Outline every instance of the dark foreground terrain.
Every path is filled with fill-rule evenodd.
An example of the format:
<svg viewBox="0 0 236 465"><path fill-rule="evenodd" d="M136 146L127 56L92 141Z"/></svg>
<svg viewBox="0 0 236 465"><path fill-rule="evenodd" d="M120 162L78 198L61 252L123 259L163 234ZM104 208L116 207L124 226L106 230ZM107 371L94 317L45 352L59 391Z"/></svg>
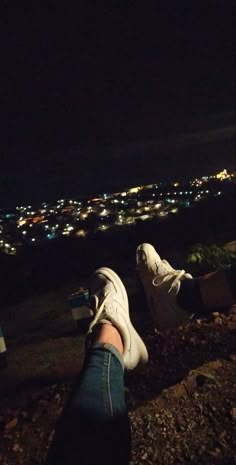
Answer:
<svg viewBox="0 0 236 465"><path fill-rule="evenodd" d="M232 308L227 314L212 313L207 319L193 319L186 325L168 333L158 333L151 327L145 301L134 278L129 275L122 275L130 295L130 309L134 322L141 332L150 351L150 364L141 371L128 374L125 382L132 432L132 465L165 465L231 465L236 463L236 397L235 393L236 343L236 308ZM8 367L1 371L0 431L0 465L36 465L43 464L54 433L55 424L61 413L83 361L83 335L79 334L66 303L66 296L77 287L79 283L71 283L55 291L31 298L22 303L1 310L1 319L8 346Z"/></svg>
<svg viewBox="0 0 236 465"><path fill-rule="evenodd" d="M43 465L54 434L55 424L61 413L83 362L84 335L79 332L71 316L67 301L68 295L78 289L94 269L102 265L110 266L122 277L128 290L132 319L142 335L149 349L150 359L148 366L139 371L127 375L125 381L132 433L132 465L233 465L236 461L236 307L223 314L213 313L204 319L193 319L186 325L168 333L157 333L149 321L147 305L135 278L135 248L142 241L153 243L161 256L167 258L177 268L186 267L186 251L195 242L224 243L235 239L235 221L232 196L216 199L213 204L205 203L167 221L139 225L107 235L99 234L85 240L60 241L24 251L17 257L0 256L0 276L1 286L0 319L8 349L8 366L0 371L0 465Z"/></svg>

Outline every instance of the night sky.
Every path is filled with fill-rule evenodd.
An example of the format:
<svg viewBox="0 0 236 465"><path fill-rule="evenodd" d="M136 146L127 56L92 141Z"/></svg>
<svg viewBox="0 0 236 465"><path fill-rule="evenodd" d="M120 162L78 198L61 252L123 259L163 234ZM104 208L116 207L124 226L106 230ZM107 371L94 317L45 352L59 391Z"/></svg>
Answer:
<svg viewBox="0 0 236 465"><path fill-rule="evenodd" d="M233 5L232 1L163 1L147 2L110 0L106 2L47 2L46 7L40 2L15 2L3 1L3 20L1 89L4 95L1 116L1 128L0 207L17 204L108 189L114 190L120 186L146 182L169 176L192 175L234 164L234 140Z"/></svg>

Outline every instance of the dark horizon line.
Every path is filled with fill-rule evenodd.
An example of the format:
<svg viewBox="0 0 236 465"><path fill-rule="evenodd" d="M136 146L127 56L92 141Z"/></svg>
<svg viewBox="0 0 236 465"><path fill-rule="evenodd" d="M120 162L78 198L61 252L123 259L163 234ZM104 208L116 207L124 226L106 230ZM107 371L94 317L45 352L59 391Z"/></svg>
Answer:
<svg viewBox="0 0 236 465"><path fill-rule="evenodd" d="M115 190L104 189L104 188L97 189L92 192L91 190L86 192L75 194L77 195L65 196L51 196L50 199L46 199L34 201L30 201L26 202L23 201L18 204L14 203L14 206L0 206L0 211L13 210L22 205L23 206L30 205L36 208L44 203L52 204L61 199L66 200L83 200L98 196L105 194L105 193L109 195L114 193L119 192L125 191L133 187L143 186L151 184L168 183L175 181L184 182L190 182L195 176L184 177L177 176L171 175L163 179L163 177L157 179L155 183L151 180L151 176L146 176L150 178L150 182L146 182L145 184L141 184L137 182L136 184L128 185L124 183L119 184ZM196 175L195 179L200 178L206 176L211 176L217 173L209 173L209 170L206 170L204 174ZM230 172L233 168L225 165L221 169L222 172L225 169Z"/></svg>

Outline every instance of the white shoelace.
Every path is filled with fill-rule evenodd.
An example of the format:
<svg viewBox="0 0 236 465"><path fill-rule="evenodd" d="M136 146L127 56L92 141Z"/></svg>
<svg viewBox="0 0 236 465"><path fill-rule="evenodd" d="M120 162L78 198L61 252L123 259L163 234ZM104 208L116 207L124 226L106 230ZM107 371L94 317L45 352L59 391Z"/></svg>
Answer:
<svg viewBox="0 0 236 465"><path fill-rule="evenodd" d="M93 327L96 325L102 314L104 310L105 305L107 301L110 296L110 292L108 291L106 295L105 295L96 312L96 314L93 320L90 325L88 332L88 334L92 332Z"/></svg>
<svg viewBox="0 0 236 465"><path fill-rule="evenodd" d="M174 277L176 277L175 278L171 285L169 290L168 291L169 294L171 291L177 283L181 278L183 276L186 274L185 270L172 270L174 271L170 271L165 274L155 276L155 277L152 282L153 286L157 287L161 285L161 284L170 280Z"/></svg>

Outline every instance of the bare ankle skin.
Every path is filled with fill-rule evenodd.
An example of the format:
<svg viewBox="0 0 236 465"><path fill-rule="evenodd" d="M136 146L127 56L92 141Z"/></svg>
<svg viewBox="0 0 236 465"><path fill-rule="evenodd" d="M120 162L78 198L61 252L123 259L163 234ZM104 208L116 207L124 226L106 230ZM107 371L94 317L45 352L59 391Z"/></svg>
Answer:
<svg viewBox="0 0 236 465"><path fill-rule="evenodd" d="M105 323L100 325L99 325L96 332L94 342L104 343L111 344L122 354L123 354L123 344L122 339L118 330L114 326L110 324Z"/></svg>

